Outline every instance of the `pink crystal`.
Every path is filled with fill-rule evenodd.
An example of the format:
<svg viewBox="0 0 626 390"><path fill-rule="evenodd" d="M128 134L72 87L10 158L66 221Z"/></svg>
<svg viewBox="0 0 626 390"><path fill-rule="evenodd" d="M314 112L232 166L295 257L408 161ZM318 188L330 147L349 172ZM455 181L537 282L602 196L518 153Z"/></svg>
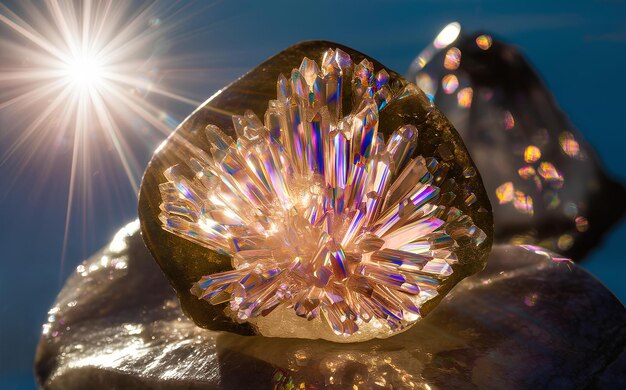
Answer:
<svg viewBox="0 0 626 390"><path fill-rule="evenodd" d="M395 129L385 144L379 128L379 111L402 93L389 87L389 75L384 69L375 74L373 64L365 60L355 66L345 52L330 49L324 53L321 66L306 57L288 78L280 74L277 83L277 100L270 101L263 123L251 110L233 118L236 141L212 124L205 129L210 149L191 158L188 165L196 175L189 179L177 165L164 172L168 182L161 185L162 203L160 216L164 229L209 249L232 256L234 270L203 276L192 291L212 304L229 303L227 311L239 321L267 315L280 305L292 308L296 315L310 319L322 317L337 335L350 335L375 318L393 330L401 329L420 319L420 305L437 295L438 285L452 274L460 241L480 244L485 234L458 210L447 207L436 183L443 183L449 166L430 157L413 156L418 142L418 130L412 124ZM354 98L352 113L342 113L342 95L350 87Z"/></svg>

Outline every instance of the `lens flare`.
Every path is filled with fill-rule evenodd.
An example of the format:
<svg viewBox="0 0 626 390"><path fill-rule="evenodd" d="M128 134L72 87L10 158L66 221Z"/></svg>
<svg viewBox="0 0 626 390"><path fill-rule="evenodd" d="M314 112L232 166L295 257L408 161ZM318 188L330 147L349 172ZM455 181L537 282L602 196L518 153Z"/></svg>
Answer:
<svg viewBox="0 0 626 390"><path fill-rule="evenodd" d="M69 182L64 249L66 245L74 202L80 201L84 213L95 206L92 199L97 190L116 197L123 191L138 192L138 184L143 168L137 156L149 153L165 135L169 134L178 121L162 108L165 104L182 103L197 107L201 102L181 95L167 86L163 79L169 65L174 64L181 69L192 67L179 60L166 57L167 49L175 44L167 37L176 36L176 29L193 16L177 3L94 1L47 0L42 2L19 2L10 7L0 4L0 109L4 129L0 134L0 166L14 165L18 173L30 164L36 164L38 173L36 185L43 187L52 180ZM71 157L69 180L60 179L69 173L60 167L63 154L69 150ZM120 171L127 179L128 185L125 190ZM14 174L16 182L20 174Z"/></svg>
<svg viewBox="0 0 626 390"><path fill-rule="evenodd" d="M90 54L85 54L72 59L67 63L65 68L67 80L80 90L87 88L97 88L99 83L103 82L104 71L102 63L98 57Z"/></svg>

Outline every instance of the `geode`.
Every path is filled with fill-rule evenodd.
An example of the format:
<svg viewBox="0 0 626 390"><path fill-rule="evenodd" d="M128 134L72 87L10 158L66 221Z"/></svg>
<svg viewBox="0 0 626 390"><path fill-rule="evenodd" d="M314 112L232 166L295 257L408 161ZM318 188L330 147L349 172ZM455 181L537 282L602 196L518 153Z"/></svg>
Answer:
<svg viewBox="0 0 626 390"><path fill-rule="evenodd" d="M220 323L228 329L243 329L247 323L264 336L319 338L342 342L362 341L403 331L427 314L458 281L483 268L491 245L492 222L489 202L477 171L457 133L417 87L375 61L351 49L327 42L307 42L284 50L214 96L180 126L154 156L144 176L139 203L140 216L145 242L178 292L184 308L199 325L211 328ZM219 323L212 320L216 315L225 319Z"/></svg>

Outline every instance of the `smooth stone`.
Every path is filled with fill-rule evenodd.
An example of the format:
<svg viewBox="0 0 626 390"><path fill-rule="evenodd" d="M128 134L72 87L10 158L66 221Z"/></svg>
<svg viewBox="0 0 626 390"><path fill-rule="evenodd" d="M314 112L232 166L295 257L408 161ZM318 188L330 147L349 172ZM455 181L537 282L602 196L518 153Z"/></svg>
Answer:
<svg viewBox="0 0 626 390"><path fill-rule="evenodd" d="M474 32L467 34L463 33L451 43L437 51L433 48L432 57L421 69L416 59L408 77L433 95L434 103L454 125L461 136L480 172L492 204L494 214L496 243L523 243L537 245L554 250L576 261L583 259L588 252L601 242L605 232L626 213L626 191L623 184L615 181L607 174L593 148L571 122L541 78L517 47L493 38L491 46L486 50L478 47L477 38L488 33ZM533 200L533 215L515 207L513 202L500 203L495 189L510 181L515 187ZM538 175L541 161L553 164L564 178L562 188L552 185ZM460 65L455 70L448 62L448 70L444 65L446 54L453 47L461 52ZM442 81L449 74L458 78L458 89L449 93L443 92ZM542 153L537 162L525 162L524 153L528 146L537 146ZM463 107L458 100L458 92L467 88L473 90L471 107ZM528 178L522 177L518 171L528 165L538 173ZM568 139L573 141L567 151L563 146ZM563 138L566 132L573 138ZM581 94L580 99L592 98ZM602 115L590 111L591 116Z"/></svg>
<svg viewBox="0 0 626 390"><path fill-rule="evenodd" d="M231 332L209 330L198 327L182 313L178 299L143 243L135 220L119 232L110 246L86 260L67 281L51 310L36 354L35 369L40 386L47 389L118 388L287 388L305 383L308 387L353 388L439 388L582 388L587 386L625 388L626 309L609 291L590 274L570 262L553 259L549 253L510 245L495 246L485 270L461 282L430 315L405 332L388 339L348 344L340 344L316 340L270 338L238 335Z"/></svg>

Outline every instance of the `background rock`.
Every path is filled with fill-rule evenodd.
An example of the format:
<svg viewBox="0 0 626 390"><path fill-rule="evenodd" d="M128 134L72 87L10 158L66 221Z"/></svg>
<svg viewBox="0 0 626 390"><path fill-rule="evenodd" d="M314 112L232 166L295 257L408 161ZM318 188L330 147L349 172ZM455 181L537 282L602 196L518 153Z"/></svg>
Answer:
<svg viewBox="0 0 626 390"><path fill-rule="evenodd" d="M561 110L551 93L535 71L517 48L496 39L485 33L478 32L461 36L441 47L430 46L419 55L413 63L408 78L419 85L433 99L435 104L450 120L461 135L482 177L493 207L496 243L536 244L562 253L576 261L581 259L600 242L604 233L621 218L626 210L626 192L623 186L607 176L594 151ZM594 99L580 94L580 99ZM588 112L592 116L600 114Z"/></svg>

